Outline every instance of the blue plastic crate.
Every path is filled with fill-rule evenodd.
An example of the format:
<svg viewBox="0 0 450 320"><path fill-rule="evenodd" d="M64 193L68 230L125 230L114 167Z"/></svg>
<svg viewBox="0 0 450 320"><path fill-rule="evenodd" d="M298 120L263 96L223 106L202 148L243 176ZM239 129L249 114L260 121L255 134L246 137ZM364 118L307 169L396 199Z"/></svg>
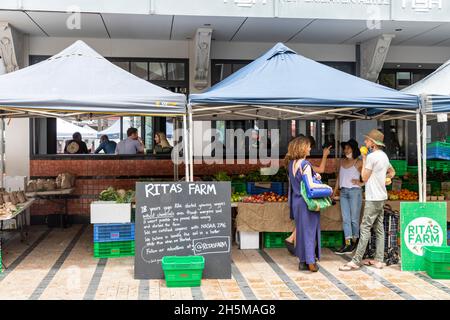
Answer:
<svg viewBox="0 0 450 320"><path fill-rule="evenodd" d="M439 142L434 142L427 145L427 159L437 159L450 160L450 145L449 143Z"/></svg>
<svg viewBox="0 0 450 320"><path fill-rule="evenodd" d="M270 184L270 188L257 187L255 183L256 182L248 182L247 185L247 193L251 195L257 195L266 192L273 192L279 195L285 195L287 190L286 191L283 185L283 182L270 182L266 184Z"/></svg>
<svg viewBox="0 0 450 320"><path fill-rule="evenodd" d="M94 242L107 242L126 241L130 241L135 240L135 223L124 223L122 224L94 224Z"/></svg>

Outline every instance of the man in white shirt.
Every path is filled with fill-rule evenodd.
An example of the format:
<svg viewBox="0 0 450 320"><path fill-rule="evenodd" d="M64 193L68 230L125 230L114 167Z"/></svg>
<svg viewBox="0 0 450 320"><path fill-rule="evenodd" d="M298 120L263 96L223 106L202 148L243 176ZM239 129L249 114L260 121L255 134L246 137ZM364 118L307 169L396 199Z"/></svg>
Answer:
<svg viewBox="0 0 450 320"><path fill-rule="evenodd" d="M341 267L340 271L349 271L358 270L362 264L382 269L384 260L384 239L385 239L383 222L384 218L384 204L388 197L386 188L386 184L390 184L390 180L395 176L395 171L391 165L387 156L381 148L385 146L383 142L385 136L379 131L375 129L365 136L365 144L369 151L369 155L362 154L363 163L361 175L362 179L365 183L365 204L363 218L360 230L360 239L354 256L352 261ZM370 231L372 226L376 235L376 252L375 259L362 261L365 252L371 235Z"/></svg>

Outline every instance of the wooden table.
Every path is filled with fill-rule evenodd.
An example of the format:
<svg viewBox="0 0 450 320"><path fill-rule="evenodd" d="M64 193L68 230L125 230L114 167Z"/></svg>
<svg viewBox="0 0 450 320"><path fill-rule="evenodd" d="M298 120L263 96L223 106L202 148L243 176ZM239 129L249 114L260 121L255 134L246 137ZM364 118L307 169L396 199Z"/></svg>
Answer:
<svg viewBox="0 0 450 320"><path fill-rule="evenodd" d="M64 210L60 220L60 226L63 228L67 227L68 215L68 200L75 190L75 188L71 188L69 189L58 189L50 191L30 192L26 193L26 196L32 198L49 201L55 203L59 204L58 200L63 200L63 205L60 207Z"/></svg>

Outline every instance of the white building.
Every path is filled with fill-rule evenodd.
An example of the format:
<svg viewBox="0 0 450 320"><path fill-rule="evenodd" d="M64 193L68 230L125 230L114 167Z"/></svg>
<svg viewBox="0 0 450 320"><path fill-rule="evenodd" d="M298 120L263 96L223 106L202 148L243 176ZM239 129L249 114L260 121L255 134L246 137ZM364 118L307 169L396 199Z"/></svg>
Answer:
<svg viewBox="0 0 450 320"><path fill-rule="evenodd" d="M97 0L1 0L0 6L0 52L7 72L39 61L58 52L78 39L82 39L104 56L130 71L156 84L182 92L193 93L217 82L263 53L277 42L283 42L300 54L370 80L401 89L422 78L450 58L450 1L438 0L202 0ZM31 153L51 153L53 140L41 132L45 121L40 122L41 131L37 131L34 121L13 119L7 128L7 174L28 174L28 160ZM386 133L395 128L401 147L400 153L414 157L415 127L406 125L403 120L393 123L359 123L346 126L343 139L353 136L360 137L369 127L382 126ZM332 123L319 123L303 120L295 124L295 132L315 135L319 147L334 130ZM258 125L282 128L281 137L287 142L291 133L291 124L274 122ZM165 120L146 120L146 126L154 132L165 129ZM432 133L434 138L449 134L448 124L435 124ZM211 122L196 123L196 133L209 127L225 125ZM198 70L206 66L210 69L205 79L198 79ZM202 51L198 47L199 37L211 44ZM224 124L228 127L253 127L253 123ZM196 57L206 55L206 64ZM201 150L201 144L197 141L196 149ZM7 38L13 46L7 46Z"/></svg>

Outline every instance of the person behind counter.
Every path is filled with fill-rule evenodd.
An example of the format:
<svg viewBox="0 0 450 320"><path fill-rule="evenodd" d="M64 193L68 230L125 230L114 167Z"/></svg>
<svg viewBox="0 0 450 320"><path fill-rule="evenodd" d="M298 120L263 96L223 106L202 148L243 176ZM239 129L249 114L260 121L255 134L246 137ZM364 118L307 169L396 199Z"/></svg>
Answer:
<svg viewBox="0 0 450 320"><path fill-rule="evenodd" d="M340 162L334 194L337 194L337 191L340 187L340 205L343 222L343 227L345 239L345 244L334 253L339 254L344 254L353 252L356 247L359 240L359 234L361 213L362 201L362 187L363 183L360 182L362 166L362 161L358 159L361 153L358 147L358 142L351 138L350 140L341 144L345 157Z"/></svg>
<svg viewBox="0 0 450 320"><path fill-rule="evenodd" d="M110 141L107 135L102 135L100 139L100 144L98 148L96 149L94 153L97 154L101 152L102 151L104 151L105 154L114 154L117 146L117 143L113 141Z"/></svg>
<svg viewBox="0 0 450 320"><path fill-rule="evenodd" d="M311 148L310 138L305 137L297 137L291 143L290 152L286 157L285 161L288 169L291 194L289 202L291 211L294 218L297 232L295 234L295 254L299 259L299 271L308 270L312 272L317 272L319 268L316 262L316 258L320 260L320 213L309 210L306 203L301 194L300 186L302 182L303 174L309 181L310 186L316 185L313 181L313 174L315 174L310 163L305 158L310 155Z"/></svg>
<svg viewBox="0 0 450 320"><path fill-rule="evenodd" d="M136 128L130 127L127 131L127 139L123 140L118 143L116 148L115 153L119 155L127 155L140 154L144 154L144 145L141 139L140 139L138 135L138 131Z"/></svg>
<svg viewBox="0 0 450 320"><path fill-rule="evenodd" d="M365 192L365 204L362 222L360 229L360 240L357 246L356 252L352 260L338 269L341 271L347 271L360 270L361 264L381 269L384 265L385 236L384 231L384 203L387 199L386 182L387 177L391 179L395 176L395 171L391 165L387 155L382 151L384 136L380 131L374 129L366 135L364 140L366 147L370 150L368 155L362 154L363 163L362 168L362 180L366 183ZM366 250L371 234L372 226L376 236L376 252L375 259L362 260Z"/></svg>
<svg viewBox="0 0 450 320"><path fill-rule="evenodd" d="M172 149L172 147L168 141L164 132L156 132L154 140L155 140L155 144L153 152L155 154L167 154L171 153Z"/></svg>
<svg viewBox="0 0 450 320"><path fill-rule="evenodd" d="M83 140L82 142L82 137L80 133L79 132L75 132L74 134L73 132L72 140L69 140L66 144L64 151L65 154L87 154L90 152L89 151L85 142Z"/></svg>

